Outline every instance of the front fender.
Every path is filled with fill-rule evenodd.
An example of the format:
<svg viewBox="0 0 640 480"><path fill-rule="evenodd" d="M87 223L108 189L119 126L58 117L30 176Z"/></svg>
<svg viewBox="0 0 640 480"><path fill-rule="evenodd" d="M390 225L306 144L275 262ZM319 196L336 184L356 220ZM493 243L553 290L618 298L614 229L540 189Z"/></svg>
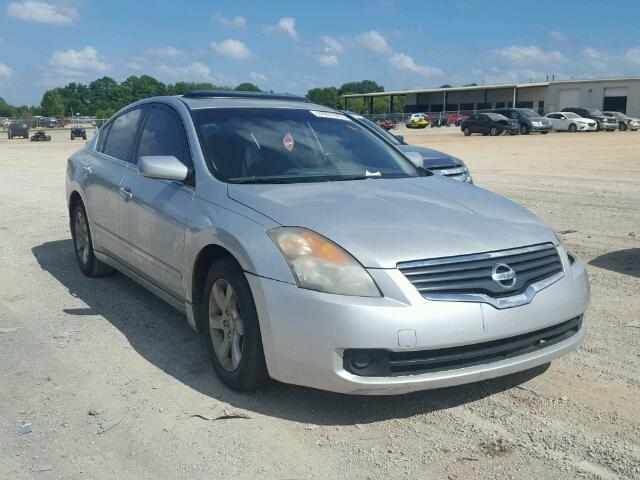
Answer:
<svg viewBox="0 0 640 480"><path fill-rule="evenodd" d="M242 205L229 199L223 205L210 203L209 201L196 197L190 219L190 224L185 233L185 264L188 270L183 276L187 301L192 302L194 287L193 283L196 263L200 254L207 246L214 245L224 248L232 254L244 271L263 277L289 283L296 283L282 255L265 231L279 224Z"/></svg>

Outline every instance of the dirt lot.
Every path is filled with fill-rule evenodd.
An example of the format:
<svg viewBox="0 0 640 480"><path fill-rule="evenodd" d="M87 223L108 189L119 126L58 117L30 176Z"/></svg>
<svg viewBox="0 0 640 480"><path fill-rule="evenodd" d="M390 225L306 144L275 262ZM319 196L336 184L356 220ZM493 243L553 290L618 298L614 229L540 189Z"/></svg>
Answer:
<svg viewBox="0 0 640 480"><path fill-rule="evenodd" d="M499 478L571 479L576 478L640 478L640 132L535 135L512 137L463 137L455 128L407 133L407 140L449 152L466 160L478 184L525 204L562 234L571 251L589 264L593 296L588 315L590 334L584 347L555 363L545 372L535 371L482 383L397 397L372 398L350 397L278 384L252 395L239 395L224 388L216 379L201 341L179 314L120 274L94 281L83 278L76 266L69 235L64 190L66 157L81 145L60 132L46 145L2 138L0 144L0 478L126 479L221 478L445 478L454 479ZM249 418L215 419L236 413Z"/></svg>

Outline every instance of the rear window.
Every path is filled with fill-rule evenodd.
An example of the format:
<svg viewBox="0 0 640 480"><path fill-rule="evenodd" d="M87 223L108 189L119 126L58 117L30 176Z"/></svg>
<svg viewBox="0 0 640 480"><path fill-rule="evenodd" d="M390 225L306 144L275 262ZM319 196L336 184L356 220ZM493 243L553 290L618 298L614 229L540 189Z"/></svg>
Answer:
<svg viewBox="0 0 640 480"><path fill-rule="evenodd" d="M218 176L229 182L242 183L290 183L358 179L415 177L423 174L400 153L376 134L341 113L283 108L248 108L194 110L192 114L204 152L210 165Z"/></svg>

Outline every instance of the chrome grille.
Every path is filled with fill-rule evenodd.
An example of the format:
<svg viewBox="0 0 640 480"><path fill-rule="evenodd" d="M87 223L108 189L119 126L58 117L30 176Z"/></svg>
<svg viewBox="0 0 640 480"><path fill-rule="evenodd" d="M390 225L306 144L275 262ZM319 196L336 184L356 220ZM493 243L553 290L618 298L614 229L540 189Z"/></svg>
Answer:
<svg viewBox="0 0 640 480"><path fill-rule="evenodd" d="M531 285L562 275L562 264L555 245L548 243L528 247L476 254L400 263L396 266L425 298L448 300L455 300L452 295L467 295L466 301L475 301L472 296L477 295L492 298L508 297L525 293ZM515 273L516 279L513 285L506 286L493 279L494 267L498 264L505 264ZM437 298L444 294L446 298Z"/></svg>

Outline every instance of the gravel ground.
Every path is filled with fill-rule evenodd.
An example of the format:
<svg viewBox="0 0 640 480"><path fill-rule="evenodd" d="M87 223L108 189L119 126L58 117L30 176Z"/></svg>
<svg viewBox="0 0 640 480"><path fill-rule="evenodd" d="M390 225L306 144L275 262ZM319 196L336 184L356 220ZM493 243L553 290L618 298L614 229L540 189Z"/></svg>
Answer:
<svg viewBox="0 0 640 480"><path fill-rule="evenodd" d="M279 384L255 394L240 395L223 388L211 370L201 338L189 329L182 316L120 274L96 280L83 279L76 265L69 235L64 190L66 156L81 146L59 131L49 144L0 139L0 478L126 479L221 478L428 478L473 479L478 478L597 479L640 478L640 178L640 132L535 135L512 137L464 137L454 128L406 132L408 141L446 151L466 160L478 184L524 204L558 230L571 251L588 263L593 296L588 314L589 336L583 348L555 362L545 371L540 369L481 383L396 397L352 397Z"/></svg>

